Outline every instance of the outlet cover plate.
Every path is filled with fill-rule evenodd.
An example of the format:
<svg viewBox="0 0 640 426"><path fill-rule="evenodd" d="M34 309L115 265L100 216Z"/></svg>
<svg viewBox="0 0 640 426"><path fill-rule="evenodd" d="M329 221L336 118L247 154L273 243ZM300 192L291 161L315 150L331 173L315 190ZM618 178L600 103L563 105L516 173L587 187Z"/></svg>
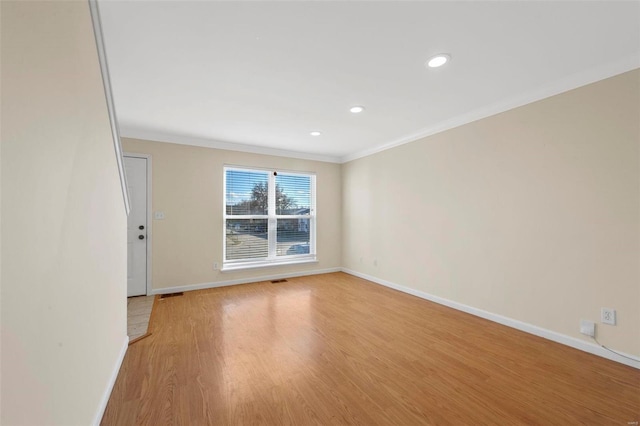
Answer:
<svg viewBox="0 0 640 426"><path fill-rule="evenodd" d="M604 308L601 308L601 321L603 324L616 325L616 313L615 309L607 308L602 307Z"/></svg>
<svg viewBox="0 0 640 426"><path fill-rule="evenodd" d="M595 337L595 323L592 321L582 319L580 322L580 333L584 334L588 336Z"/></svg>

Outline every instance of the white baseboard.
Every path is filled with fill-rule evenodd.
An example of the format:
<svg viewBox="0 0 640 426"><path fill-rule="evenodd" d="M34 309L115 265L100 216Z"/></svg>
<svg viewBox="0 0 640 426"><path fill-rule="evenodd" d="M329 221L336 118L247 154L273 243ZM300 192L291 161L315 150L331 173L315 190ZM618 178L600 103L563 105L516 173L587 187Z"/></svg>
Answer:
<svg viewBox="0 0 640 426"><path fill-rule="evenodd" d="M188 291L205 289L221 287L265 281L313 275L337 272L343 271L341 267L332 268L316 270L302 271L246 278L213 282L170 287L152 290L151 295L160 294L164 294Z"/></svg>
<svg viewBox="0 0 640 426"><path fill-rule="evenodd" d="M565 345L611 360L639 369L640 369L640 358L620 352L624 356L619 356L595 344L520 321L473 307L407 287L369 275L345 268L341 268L343 272L350 274L387 287L461 311L504 325ZM633 358L628 359L624 357Z"/></svg>
<svg viewBox="0 0 640 426"><path fill-rule="evenodd" d="M97 412L93 422L92 423L93 425L98 426L101 421L105 411L114 386L123 361L128 348L129 341L129 337L126 335L118 357L113 369L112 374L105 390L104 394Z"/></svg>

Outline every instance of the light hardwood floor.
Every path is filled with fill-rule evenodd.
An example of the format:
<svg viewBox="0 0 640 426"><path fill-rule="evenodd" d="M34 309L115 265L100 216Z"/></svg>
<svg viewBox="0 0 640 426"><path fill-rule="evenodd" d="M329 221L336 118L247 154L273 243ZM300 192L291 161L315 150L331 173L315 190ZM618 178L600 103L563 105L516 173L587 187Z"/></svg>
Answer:
<svg viewBox="0 0 640 426"><path fill-rule="evenodd" d="M640 371L342 273L288 279L289 283L260 283L189 292L181 296L157 301L150 327L152 335L129 347L102 422L103 425L168 424L193 425L265 425L358 424L363 425L474 424L563 424L623 425L640 420Z"/></svg>

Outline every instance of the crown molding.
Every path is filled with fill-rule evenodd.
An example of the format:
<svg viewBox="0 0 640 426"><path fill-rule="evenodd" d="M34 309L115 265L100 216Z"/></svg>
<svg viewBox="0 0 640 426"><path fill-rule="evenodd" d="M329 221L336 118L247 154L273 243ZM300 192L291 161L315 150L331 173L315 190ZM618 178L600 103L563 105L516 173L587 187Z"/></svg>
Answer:
<svg viewBox="0 0 640 426"><path fill-rule="evenodd" d="M408 136L400 138L379 146L349 154L340 158L340 163L344 163L368 156L439 133L513 109L602 80L636 69L640 67L640 55L631 55L618 61L573 74L568 77L557 80L550 84L532 91L495 103L486 106L441 122Z"/></svg>
<svg viewBox="0 0 640 426"><path fill-rule="evenodd" d="M292 158L333 163L340 163L340 158L335 156L317 154L286 150L235 143L219 141L215 140L188 136L181 136L173 134L148 130L144 130L129 126L120 126L120 134L122 137L160 142L194 146L226 150Z"/></svg>
<svg viewBox="0 0 640 426"><path fill-rule="evenodd" d="M120 127L120 134L124 137L226 150L333 163L345 163L409 143L476 121L547 98L633 70L640 68L640 55L630 55L618 61L576 73L568 77L556 81L543 87L486 106L435 124L417 132L374 147L352 153L341 157L328 155L309 153L214 140L189 136L182 136L169 133L147 130L125 125Z"/></svg>

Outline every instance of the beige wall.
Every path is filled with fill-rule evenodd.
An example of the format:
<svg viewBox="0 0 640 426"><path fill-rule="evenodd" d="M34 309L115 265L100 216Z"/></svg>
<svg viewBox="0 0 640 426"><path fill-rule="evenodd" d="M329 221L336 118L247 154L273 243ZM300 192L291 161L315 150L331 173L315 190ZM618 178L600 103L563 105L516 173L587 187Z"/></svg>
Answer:
<svg viewBox="0 0 640 426"><path fill-rule="evenodd" d="M604 345L640 356L640 171L639 166L640 74L637 70L348 163L343 165L343 264L347 268L391 282L577 338L589 339L577 333L580 318L599 321L601 306L617 309L618 326L598 325L597 335Z"/></svg>
<svg viewBox="0 0 640 426"><path fill-rule="evenodd" d="M90 425L99 413L126 339L126 220L90 16L87 2L2 2L2 103L1 164L2 176L1 377L1 425Z"/></svg>
<svg viewBox="0 0 640 426"><path fill-rule="evenodd" d="M153 174L152 187L153 210L165 212L165 220L153 220L152 237L152 284L154 290L181 286L247 279L272 275L314 271L341 267L341 182L340 165L329 163L182 145L122 138L124 152L151 154ZM317 251L318 263L290 266L275 266L244 271L222 272L213 270L213 262L222 263L223 225L223 165L235 165L295 171L315 172L317 176Z"/></svg>

